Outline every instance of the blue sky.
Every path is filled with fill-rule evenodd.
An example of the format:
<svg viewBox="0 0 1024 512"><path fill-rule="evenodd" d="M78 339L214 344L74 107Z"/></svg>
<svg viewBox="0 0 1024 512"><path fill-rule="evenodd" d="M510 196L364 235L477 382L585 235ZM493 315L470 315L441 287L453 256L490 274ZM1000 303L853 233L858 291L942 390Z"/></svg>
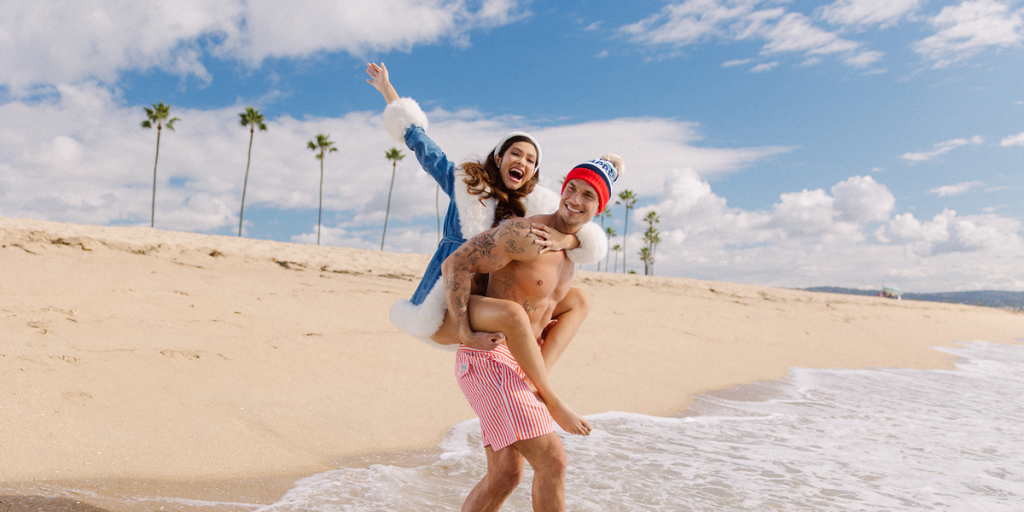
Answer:
<svg viewBox="0 0 1024 512"><path fill-rule="evenodd" d="M267 117L268 130L255 136L245 216L245 237L315 244L319 165L304 145L318 133L329 133L339 149L325 160L323 243L368 249L379 248L391 170L383 153L396 144L381 128L382 97L364 81L366 61L385 61L399 94L417 99L432 120L428 133L457 161L483 154L508 130L532 131L544 145L543 183L553 188L572 165L611 150L625 157L628 168L617 188L634 190L640 197L626 243L628 268L642 272L638 220L652 208L661 218L656 274L790 287L829 285L876 288L883 283L916 292L974 289L1024 290L1024 201L1024 1L845 0L818 2L689 0L680 2L383 0L372 2L165 1L160 3L95 0L76 3L3 1L0 35L0 215L101 225L149 225L155 132L139 128L144 106L163 100L182 121L162 136L156 208L156 228L230 235L236 233L249 132L238 125L237 114L251 104ZM411 157L399 162L385 249L428 254L436 244L435 189ZM611 224L621 246L624 210L613 205Z"/></svg>

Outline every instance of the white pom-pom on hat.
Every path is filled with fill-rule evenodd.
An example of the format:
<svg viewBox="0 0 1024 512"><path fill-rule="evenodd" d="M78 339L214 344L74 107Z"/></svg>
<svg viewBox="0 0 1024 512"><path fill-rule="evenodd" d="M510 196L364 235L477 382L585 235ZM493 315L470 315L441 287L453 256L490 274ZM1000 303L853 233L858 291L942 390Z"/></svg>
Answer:
<svg viewBox="0 0 1024 512"><path fill-rule="evenodd" d="M608 153L601 156L600 159L605 160L612 163L615 168L617 172L617 178L621 178L624 172L625 168L624 160L618 155L614 153Z"/></svg>

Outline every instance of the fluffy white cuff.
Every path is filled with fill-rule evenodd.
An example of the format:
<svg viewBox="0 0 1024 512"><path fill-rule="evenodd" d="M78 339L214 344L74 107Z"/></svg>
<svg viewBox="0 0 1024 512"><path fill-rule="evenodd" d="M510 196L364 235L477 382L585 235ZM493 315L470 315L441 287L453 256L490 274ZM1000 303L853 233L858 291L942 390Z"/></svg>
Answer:
<svg viewBox="0 0 1024 512"><path fill-rule="evenodd" d="M400 300L394 303L389 313L390 319L395 326L417 339L433 347L457 351L457 345L440 345L429 338L441 327L447 306L446 306L441 279L437 281L421 305L417 306L406 300Z"/></svg>
<svg viewBox="0 0 1024 512"><path fill-rule="evenodd" d="M384 112L384 121L385 127L389 134L398 142L405 144L405 133L412 126L417 126L421 127L425 130L428 126L428 119L416 101L410 98L401 98L388 104Z"/></svg>
<svg viewBox="0 0 1024 512"><path fill-rule="evenodd" d="M552 190L538 184L534 189L525 199L526 217L545 214L550 214L556 212L559 206L560 196Z"/></svg>
<svg viewBox="0 0 1024 512"><path fill-rule="evenodd" d="M565 252L574 263L582 265L587 265L596 263L605 257L607 251L608 241L605 233L597 223L589 222L575 234L580 242L580 246L575 249L569 250Z"/></svg>

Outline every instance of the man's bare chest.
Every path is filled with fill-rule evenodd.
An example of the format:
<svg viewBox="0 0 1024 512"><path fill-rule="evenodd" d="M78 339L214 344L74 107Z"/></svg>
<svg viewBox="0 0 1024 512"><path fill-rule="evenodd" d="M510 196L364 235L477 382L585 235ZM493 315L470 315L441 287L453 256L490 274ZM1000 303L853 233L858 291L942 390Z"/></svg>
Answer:
<svg viewBox="0 0 1024 512"><path fill-rule="evenodd" d="M573 275L573 263L561 252L543 254L536 260L528 262L515 262L491 274L487 287L487 296L511 300L521 303L527 299L535 302L553 300L560 301L568 291Z"/></svg>

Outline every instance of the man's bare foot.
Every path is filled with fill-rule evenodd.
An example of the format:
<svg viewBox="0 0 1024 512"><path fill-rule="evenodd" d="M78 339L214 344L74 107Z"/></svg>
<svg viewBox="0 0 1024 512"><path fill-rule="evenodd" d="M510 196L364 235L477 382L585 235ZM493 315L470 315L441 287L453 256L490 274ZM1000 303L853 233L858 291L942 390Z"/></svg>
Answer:
<svg viewBox="0 0 1024 512"><path fill-rule="evenodd" d="M569 433L586 436L590 434L591 430L591 426L587 420L573 411L559 399L557 404L546 403L548 410L555 422L565 431Z"/></svg>

